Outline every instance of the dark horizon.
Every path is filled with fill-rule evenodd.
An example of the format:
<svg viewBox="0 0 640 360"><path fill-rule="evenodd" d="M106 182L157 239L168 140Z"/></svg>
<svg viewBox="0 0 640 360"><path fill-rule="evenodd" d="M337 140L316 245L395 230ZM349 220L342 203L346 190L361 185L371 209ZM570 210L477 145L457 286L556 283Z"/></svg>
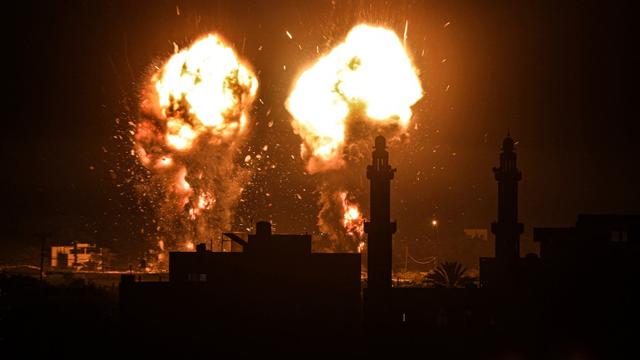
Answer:
<svg viewBox="0 0 640 360"><path fill-rule="evenodd" d="M27 249L38 249L40 233L53 232L62 241L78 238L90 239L134 257L146 245L138 231L149 226L149 217L141 212L126 173L135 166L126 123L136 121L139 89L152 64L162 61L173 51L173 42L183 47L207 32L220 32L252 65L262 84L250 118L256 124L242 153L250 154L267 143L275 168L257 173L244 195L239 217L272 220L282 233L316 232L316 205L313 176L304 175L304 165L297 155L301 139L291 131L290 117L283 105L294 79L315 56L315 46L329 46L342 38L358 22L382 23L400 33L408 20L408 45L420 74L426 96L415 106L409 143L390 149L392 163L398 168L392 196L392 217L398 221L397 239L425 238L425 217L438 219L442 238L453 236L466 228L488 227L496 216L496 186L490 169L497 164L500 145L508 130L518 142L517 150L523 177L520 187L520 219L525 225L524 242L530 242L533 226L568 226L574 224L578 213L640 213L640 178L636 164L639 110L634 103L640 65L632 4L623 2L612 4L574 2L531 4L526 2L478 4L472 3L439 4L428 2L340 2L333 8L330 2L311 2L302 6L294 2L190 2L105 2L27 3L11 13L10 68L15 84L3 138L2 160L5 170L2 262L8 262Z"/></svg>

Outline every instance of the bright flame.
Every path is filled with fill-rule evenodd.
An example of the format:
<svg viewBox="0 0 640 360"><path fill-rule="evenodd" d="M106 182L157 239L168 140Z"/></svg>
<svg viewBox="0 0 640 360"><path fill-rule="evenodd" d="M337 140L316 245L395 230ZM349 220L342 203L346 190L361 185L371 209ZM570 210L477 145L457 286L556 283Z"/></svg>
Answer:
<svg viewBox="0 0 640 360"><path fill-rule="evenodd" d="M197 218L201 214L203 210L207 210L212 208L212 207L215 202L215 198L209 193L205 192L199 195L195 206L189 210L189 216L192 220Z"/></svg>
<svg viewBox="0 0 640 360"><path fill-rule="evenodd" d="M366 247L366 243L364 241L360 241L358 245L357 250L358 253L362 253L365 249Z"/></svg>
<svg viewBox="0 0 640 360"><path fill-rule="evenodd" d="M362 237L364 234L364 220L357 204L351 203L347 198L347 192L341 192L340 197L342 200L342 211L343 209L342 223L347 235L351 236Z"/></svg>
<svg viewBox="0 0 640 360"><path fill-rule="evenodd" d="M169 156L165 156L165 157L160 158L156 163L154 167L157 169L162 169L170 167L173 163L173 159Z"/></svg>
<svg viewBox="0 0 640 360"><path fill-rule="evenodd" d="M187 171L185 167L181 167L177 172L174 184L174 192L178 198L178 206L181 210L189 201L189 198L193 192L191 186L186 180Z"/></svg>
<svg viewBox="0 0 640 360"><path fill-rule="evenodd" d="M189 48L173 55L153 79L162 113L167 120L166 135L167 143L176 150L185 150L191 148L195 140L204 132L211 131L221 135L231 136L243 128L246 122L243 115L244 106L237 105L249 103L257 92L258 83L254 74L240 62L231 48L226 46L216 35L209 35L196 42Z"/></svg>
<svg viewBox="0 0 640 360"><path fill-rule="evenodd" d="M287 108L294 118L294 126L305 142L311 152L312 157L324 162L333 159L340 154L344 142L348 119L354 110L363 112L368 121L395 124L406 129L412 115L411 106L424 96L418 75L402 42L394 32L385 28L366 25L358 25L351 30L343 43L338 45L304 72L298 79L286 103Z"/></svg>

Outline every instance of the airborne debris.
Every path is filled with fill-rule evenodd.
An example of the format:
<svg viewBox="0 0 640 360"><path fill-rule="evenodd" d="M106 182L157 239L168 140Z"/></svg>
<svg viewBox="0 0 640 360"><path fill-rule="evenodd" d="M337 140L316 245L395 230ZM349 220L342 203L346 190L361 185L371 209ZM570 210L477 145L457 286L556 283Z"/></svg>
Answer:
<svg viewBox="0 0 640 360"><path fill-rule="evenodd" d="M405 20L404 34L403 37L403 43L406 47L406 43L408 31L408 20Z"/></svg>
<svg viewBox="0 0 640 360"><path fill-rule="evenodd" d="M141 104L141 116L136 125L134 149L145 172L139 176L137 187L141 197L153 204L154 216L159 229L146 235L157 247L157 238L162 238L167 251L184 250L208 239L212 231L229 230L233 212L239 200L241 189L248 179L251 169L237 167L233 161L238 148L246 139L248 110L257 91L258 83L254 74L238 58L232 48L223 43L216 35L210 34L182 50L174 43L175 52L151 78L150 91L145 92ZM222 101L211 101L212 97Z"/></svg>

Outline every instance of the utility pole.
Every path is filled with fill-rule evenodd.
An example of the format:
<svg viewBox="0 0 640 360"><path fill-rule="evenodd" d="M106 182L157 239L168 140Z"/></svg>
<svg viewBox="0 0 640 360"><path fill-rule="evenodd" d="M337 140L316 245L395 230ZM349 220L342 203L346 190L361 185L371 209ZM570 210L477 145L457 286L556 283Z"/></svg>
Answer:
<svg viewBox="0 0 640 360"><path fill-rule="evenodd" d="M440 251L439 237L438 228L438 221L435 217L435 213L434 216L431 221L432 230L432 234L434 241L435 247L434 245L436 257L440 255L439 251ZM437 261L436 264L437 266Z"/></svg>
<svg viewBox="0 0 640 360"><path fill-rule="evenodd" d="M408 270L408 246L409 245L405 244L405 263L404 272L406 273Z"/></svg>
<svg viewBox="0 0 640 360"><path fill-rule="evenodd" d="M44 258L46 236L42 234L41 241L40 261L40 279L41 283L43 281L44 263Z"/></svg>
<svg viewBox="0 0 640 360"><path fill-rule="evenodd" d="M49 233L41 233L40 235L41 239L40 260L40 281L43 281L44 271L44 266L46 246L46 240L52 235Z"/></svg>

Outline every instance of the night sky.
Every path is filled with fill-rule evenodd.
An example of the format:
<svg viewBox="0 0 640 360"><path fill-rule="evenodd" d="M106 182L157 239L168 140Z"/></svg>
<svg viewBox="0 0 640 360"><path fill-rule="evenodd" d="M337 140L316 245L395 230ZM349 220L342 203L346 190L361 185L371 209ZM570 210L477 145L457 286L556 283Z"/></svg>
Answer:
<svg viewBox="0 0 640 360"><path fill-rule="evenodd" d="M244 219L272 219L280 232L314 232L317 212L314 178L304 173L304 165L299 156L300 138L293 133L284 103L296 76L316 58L316 47L326 52L358 22L386 25L401 35L408 20L407 44L421 75L425 96L415 107L408 143L391 149L391 163L399 169L393 184L393 217L399 222L397 237L414 239L426 237L433 217L439 219L442 241L465 228L489 227L496 215L496 187L491 168L497 166L500 144L508 129L516 140L522 179L520 190L520 220L526 224L525 241L530 241L532 226L569 226L579 213L640 213L640 200L637 139L640 134L637 87L640 64L634 9L629 5L574 1L454 2L408 1L252 1L80 1L22 4L4 15L8 20L3 52L11 84L5 88L9 101L3 122L2 147L4 214L0 262L29 257L43 233L52 233L56 241L86 240L109 246L129 256L143 248L150 212L136 198L132 173L140 169L132 155L128 122L136 122L139 91L153 68L173 53L174 43L183 48L207 32L218 32L253 66L261 85L251 113L252 132L242 154L257 154L264 145L269 145L268 157L245 192L239 215Z"/></svg>

